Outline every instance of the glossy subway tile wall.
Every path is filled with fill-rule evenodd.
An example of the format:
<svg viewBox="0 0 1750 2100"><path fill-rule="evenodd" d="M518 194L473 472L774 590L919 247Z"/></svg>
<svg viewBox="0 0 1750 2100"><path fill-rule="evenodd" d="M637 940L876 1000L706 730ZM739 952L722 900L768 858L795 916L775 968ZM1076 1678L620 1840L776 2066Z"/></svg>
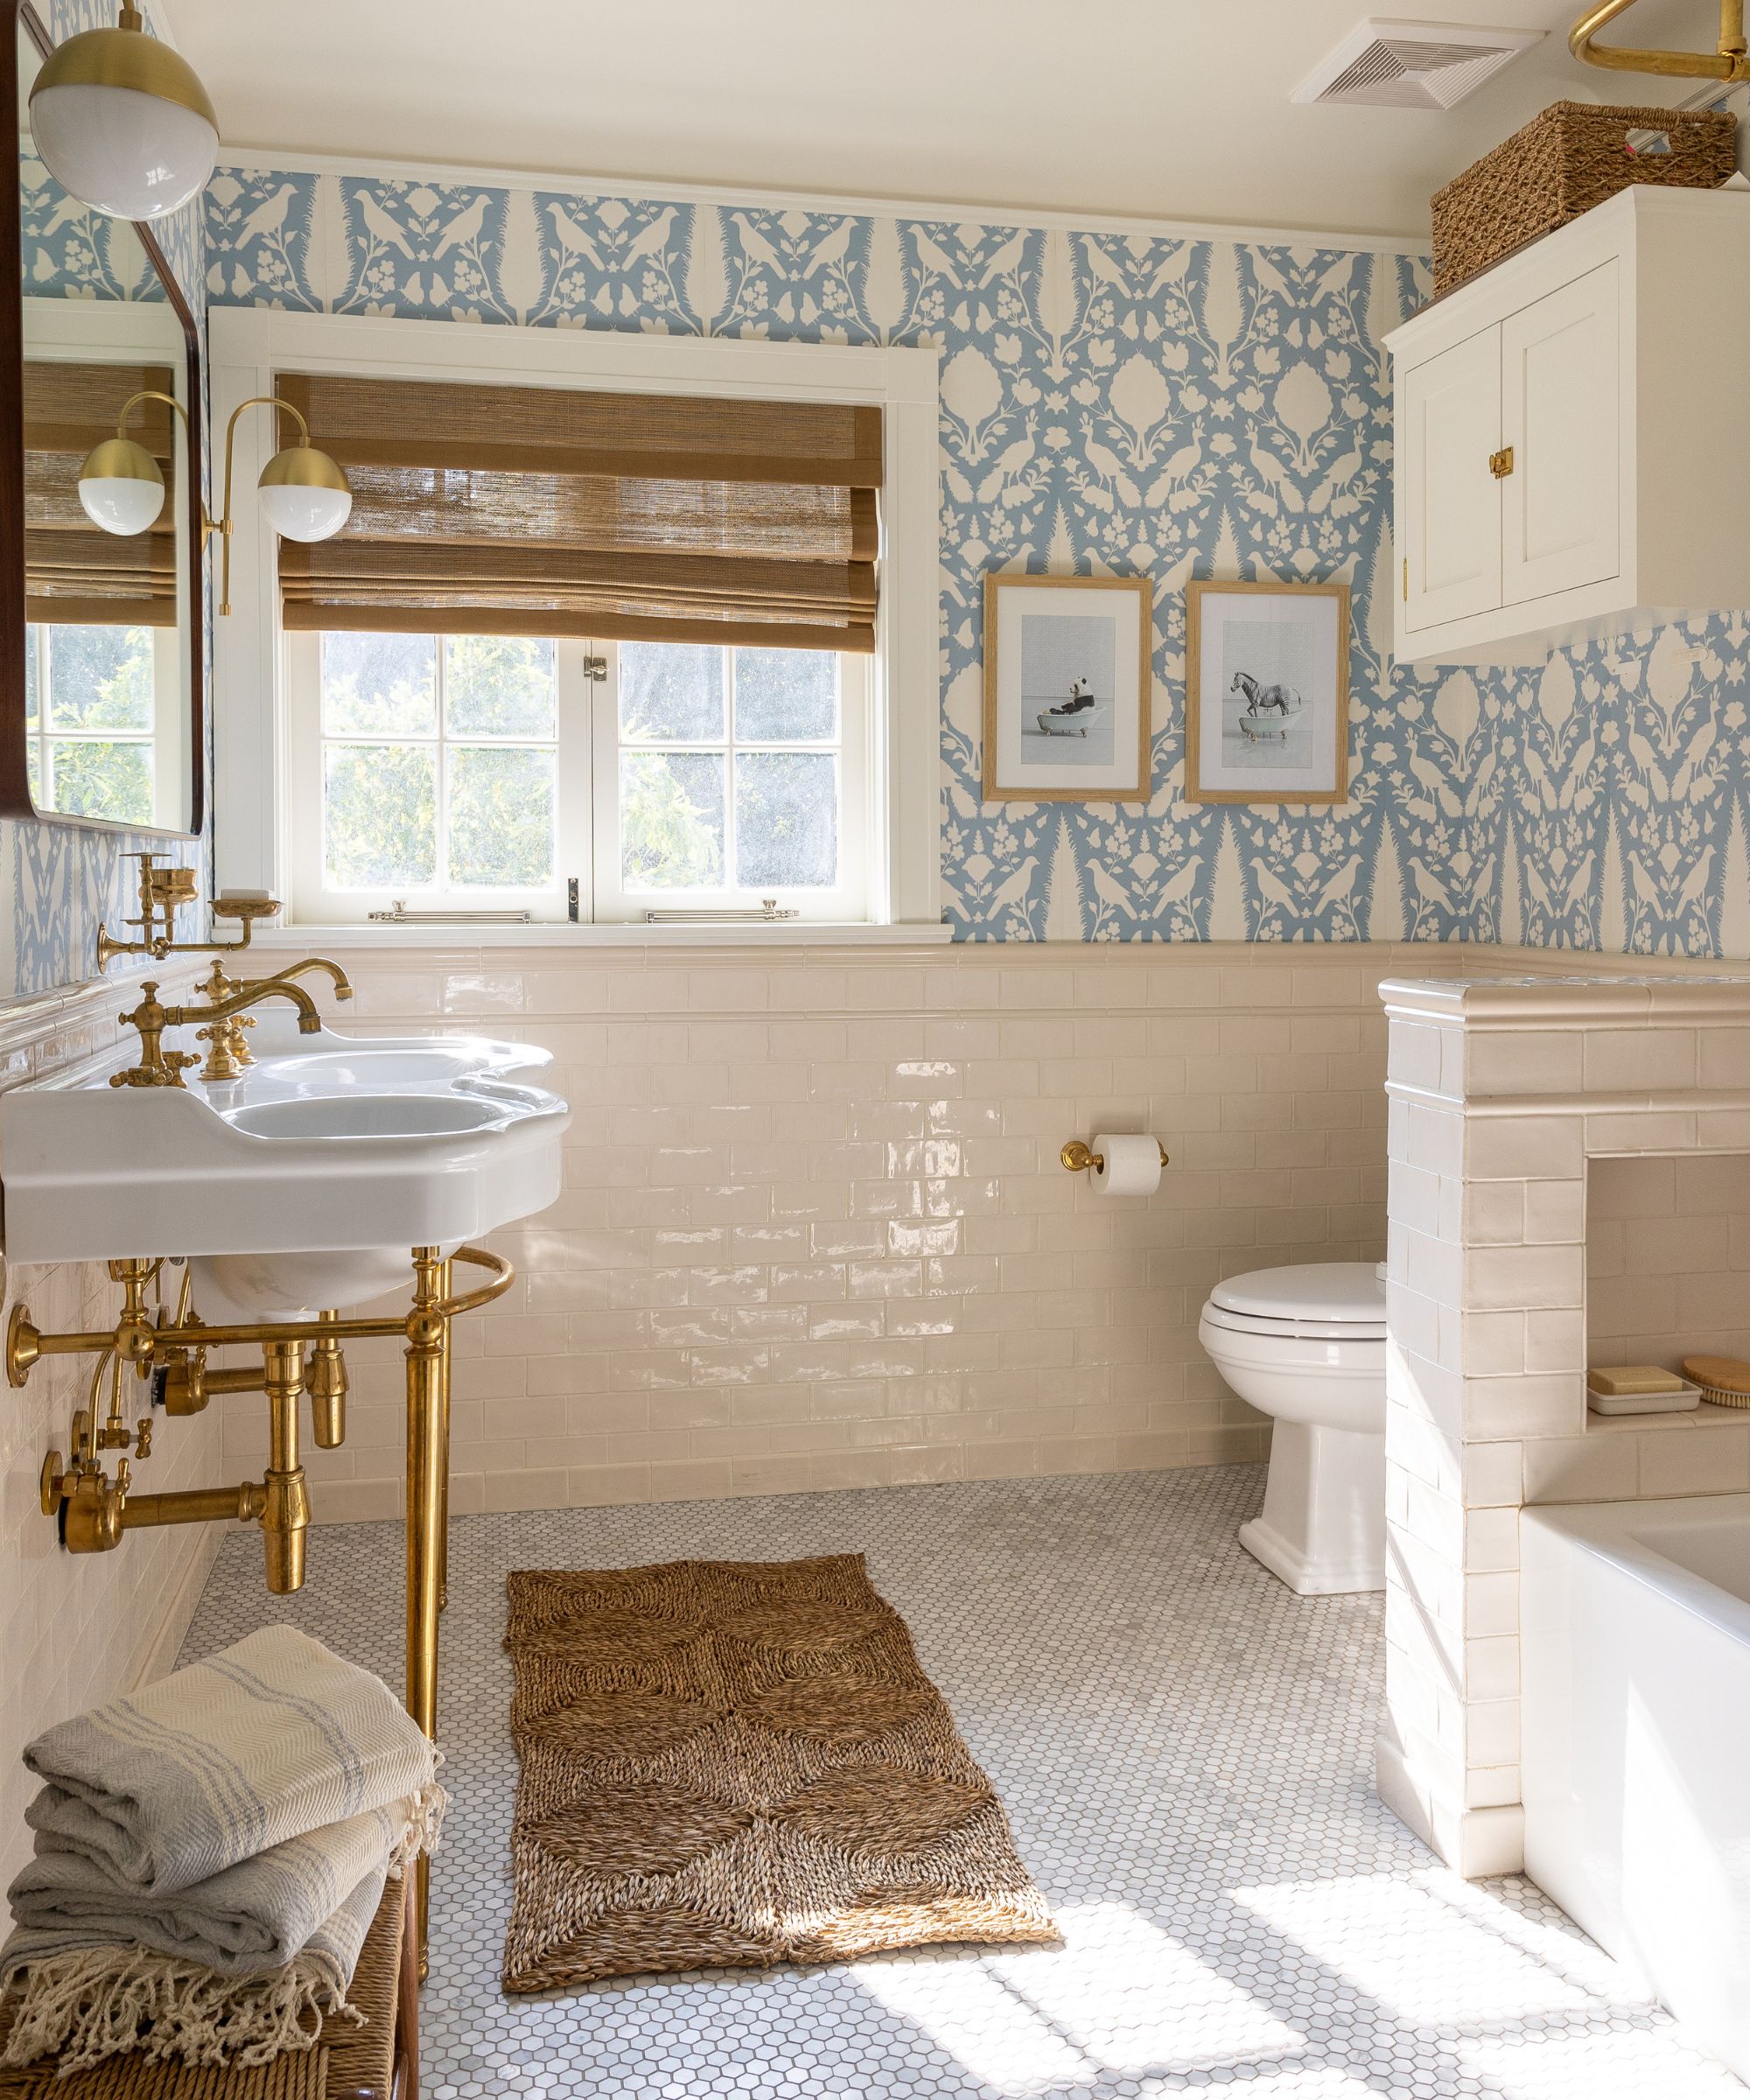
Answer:
<svg viewBox="0 0 1750 2100"><path fill-rule="evenodd" d="M458 1331L453 1458L456 1507L504 1509L1261 1459L1268 1425L1225 1390L1195 1340L1201 1299L1223 1274L1303 1259L1376 1259L1384 1252L1384 1026L1374 986L1406 949L1118 947L959 949L590 950L333 947L359 992L342 1029L509 1033L554 1053L554 1085L573 1102L564 1195L545 1215L491 1242L518 1264L514 1293ZM354 1384L346 1447L312 1456L318 1522L392 1511L404 1438L398 1360L389 1345L350 1352ZM1154 1199L1101 1198L1056 1160L1064 1139L1104 1128L1156 1130L1173 1158ZM235 1408L227 1422L227 1466L259 1458L259 1409Z"/></svg>

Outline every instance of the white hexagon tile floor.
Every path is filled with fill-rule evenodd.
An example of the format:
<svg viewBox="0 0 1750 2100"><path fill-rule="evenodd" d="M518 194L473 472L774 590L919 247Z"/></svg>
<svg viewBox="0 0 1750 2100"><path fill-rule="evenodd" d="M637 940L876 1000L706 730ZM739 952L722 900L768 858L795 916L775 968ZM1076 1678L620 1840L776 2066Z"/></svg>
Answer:
<svg viewBox="0 0 1750 2100"><path fill-rule="evenodd" d="M431 1973L422 2000L425 2100L540 2095L545 2100L1112 2100L1235 2084L1259 2100L1723 2100L1745 2088L1697 2052L1528 1881L1466 1884L1439 1866L1371 1793L1372 1744L1382 1692L1378 1599L1297 1600L1237 1548L1235 1530L1259 1504L1261 1469L1227 1468L460 1518L453 1525L443 1666L443 1740L453 1802L433 1873ZM498 1988L515 1764L507 1726L511 1671L500 1647L508 1571L708 1557L773 1558L861 1549L1008 1808L1021 1852L1062 1925L1063 1947L901 1956L818 1970L704 1974L507 2000ZM227 1540L182 1651L188 1661L284 1616L400 1686L402 1533L379 1523L317 1530L301 1595L270 1600L253 1536Z"/></svg>

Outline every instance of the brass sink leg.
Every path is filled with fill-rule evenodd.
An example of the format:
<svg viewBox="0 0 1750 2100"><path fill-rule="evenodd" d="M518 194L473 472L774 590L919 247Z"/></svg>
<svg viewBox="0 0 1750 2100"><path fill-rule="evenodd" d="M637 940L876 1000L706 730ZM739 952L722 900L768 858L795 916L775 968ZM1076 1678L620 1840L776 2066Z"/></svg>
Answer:
<svg viewBox="0 0 1750 2100"><path fill-rule="evenodd" d="M268 1589L281 1596L297 1592L304 1586L310 1504L304 1470L300 1462L298 1410L303 1384L303 1343L297 1340L263 1342L264 1378L270 1411L270 1455L264 1482L265 1500L262 1516Z"/></svg>
<svg viewBox="0 0 1750 2100"><path fill-rule="evenodd" d="M346 1431L346 1410L348 1380L340 1340L335 1336L325 1336L312 1344L308 1376L314 1441L320 1449L333 1449L344 1444ZM338 1323L338 1313L331 1310L318 1313L318 1321L326 1326Z"/></svg>
<svg viewBox="0 0 1750 2100"><path fill-rule="evenodd" d="M407 1479L406 1561L406 1708L429 1740L436 1740L444 1482L442 1478L444 1362L449 1322L438 1307L444 1299L439 1280L445 1267L434 1247L414 1249L415 1301L406 1323ZM429 1860L422 1853L416 1872L421 1977L426 1973L429 1906Z"/></svg>
<svg viewBox="0 0 1750 2100"><path fill-rule="evenodd" d="M440 1423L439 1491L441 1504L438 1523L438 1607L441 1613L447 1606L447 1559L450 1477L452 1369L452 1343L451 1321L444 1318L441 1341L439 1412ZM447 1260L439 1264L435 1284L439 1302L447 1303L452 1295L452 1264Z"/></svg>

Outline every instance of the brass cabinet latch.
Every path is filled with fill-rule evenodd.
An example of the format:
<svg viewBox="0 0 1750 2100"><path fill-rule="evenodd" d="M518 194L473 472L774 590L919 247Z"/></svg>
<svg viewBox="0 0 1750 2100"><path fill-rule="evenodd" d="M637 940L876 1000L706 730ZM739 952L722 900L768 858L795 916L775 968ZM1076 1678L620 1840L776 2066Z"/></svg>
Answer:
<svg viewBox="0 0 1750 2100"><path fill-rule="evenodd" d="M1515 465L1514 448L1510 445L1491 453L1489 459L1489 470L1495 480L1504 479L1514 472Z"/></svg>

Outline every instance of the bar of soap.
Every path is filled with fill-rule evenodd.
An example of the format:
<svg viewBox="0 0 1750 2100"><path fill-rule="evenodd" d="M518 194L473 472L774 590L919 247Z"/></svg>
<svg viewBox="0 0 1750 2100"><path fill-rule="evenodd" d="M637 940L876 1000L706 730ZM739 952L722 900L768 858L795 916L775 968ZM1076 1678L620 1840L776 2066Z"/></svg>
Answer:
<svg viewBox="0 0 1750 2100"><path fill-rule="evenodd" d="M216 901L234 902L262 902L270 900L271 892L265 889L249 889L227 888L219 892Z"/></svg>
<svg viewBox="0 0 1750 2100"><path fill-rule="evenodd" d="M1638 1396L1679 1393L1684 1390L1684 1381L1676 1375L1652 1365L1621 1365L1593 1368L1587 1372L1587 1383L1592 1391L1603 1396Z"/></svg>

